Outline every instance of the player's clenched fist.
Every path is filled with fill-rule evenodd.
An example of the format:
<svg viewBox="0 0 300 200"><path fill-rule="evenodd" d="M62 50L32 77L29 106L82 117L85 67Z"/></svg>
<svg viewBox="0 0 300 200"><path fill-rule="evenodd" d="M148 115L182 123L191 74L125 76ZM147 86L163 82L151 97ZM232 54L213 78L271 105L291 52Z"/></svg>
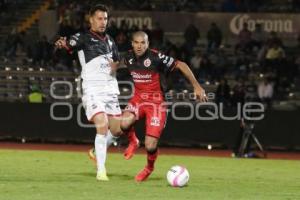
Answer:
<svg viewBox="0 0 300 200"><path fill-rule="evenodd" d="M66 46L66 37L61 37L55 42L55 46L60 49L63 48L67 47Z"/></svg>

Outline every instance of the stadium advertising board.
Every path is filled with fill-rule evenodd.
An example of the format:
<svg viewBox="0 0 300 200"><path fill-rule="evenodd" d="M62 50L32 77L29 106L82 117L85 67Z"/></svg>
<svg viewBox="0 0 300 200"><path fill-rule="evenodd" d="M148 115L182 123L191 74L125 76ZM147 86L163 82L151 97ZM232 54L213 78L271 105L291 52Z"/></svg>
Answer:
<svg viewBox="0 0 300 200"><path fill-rule="evenodd" d="M236 36L242 28L243 23L247 22L251 31L254 31L256 22L260 24L266 32L276 31L281 37L288 39L295 39L300 29L300 19L298 14L281 14L259 13L254 14L242 13L229 14L225 13L209 13L205 12L197 13L187 13L181 12L177 13L161 12L126 12L114 11L111 20L116 22L119 26L124 19L128 23L129 27L136 25L141 29L145 24L150 29L154 28L155 24L158 22L165 32L183 32L189 24L195 24L199 29L202 36L207 32L212 22L215 22L221 29L225 38L230 38Z"/></svg>

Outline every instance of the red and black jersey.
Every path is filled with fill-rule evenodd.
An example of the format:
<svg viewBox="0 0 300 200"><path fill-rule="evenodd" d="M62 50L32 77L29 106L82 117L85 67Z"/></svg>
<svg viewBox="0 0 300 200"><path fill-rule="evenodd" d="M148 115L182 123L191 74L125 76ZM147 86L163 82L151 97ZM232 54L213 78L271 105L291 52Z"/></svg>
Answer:
<svg viewBox="0 0 300 200"><path fill-rule="evenodd" d="M162 81L163 77L171 71L172 71L176 64L176 60L173 58L155 50L149 49L140 57L136 57L133 51L129 51L125 56L125 63L130 72L134 82L135 90L135 96L137 95L144 100L153 101L162 101L165 99L163 98Z"/></svg>

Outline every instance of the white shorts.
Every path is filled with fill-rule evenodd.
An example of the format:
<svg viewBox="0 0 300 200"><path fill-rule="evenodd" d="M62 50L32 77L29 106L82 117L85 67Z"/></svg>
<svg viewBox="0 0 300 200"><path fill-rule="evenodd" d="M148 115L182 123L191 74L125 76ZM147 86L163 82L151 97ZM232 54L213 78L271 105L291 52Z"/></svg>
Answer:
<svg viewBox="0 0 300 200"><path fill-rule="evenodd" d="M88 120L91 121L94 116L99 113L105 113L109 115L118 116L116 115L121 115L121 110L118 99L118 95L116 94L90 94L92 93L83 95L82 100L83 106L85 110L86 114Z"/></svg>

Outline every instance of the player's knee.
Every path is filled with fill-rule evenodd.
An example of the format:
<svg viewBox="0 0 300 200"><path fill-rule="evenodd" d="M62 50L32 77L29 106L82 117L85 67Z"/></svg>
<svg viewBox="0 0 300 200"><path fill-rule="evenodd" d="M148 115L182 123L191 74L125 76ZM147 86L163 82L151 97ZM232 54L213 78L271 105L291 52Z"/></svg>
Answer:
<svg viewBox="0 0 300 200"><path fill-rule="evenodd" d="M153 154L156 153L157 149L157 147L149 147L151 148L146 148L146 149L149 154Z"/></svg>
<svg viewBox="0 0 300 200"><path fill-rule="evenodd" d="M135 122L135 115L133 113L127 112L125 111L122 116L121 125L120 123L121 130L125 132L126 131L128 131Z"/></svg>
<svg viewBox="0 0 300 200"><path fill-rule="evenodd" d="M92 119L93 122L96 128L98 134L99 133L106 133L108 130L108 121L106 115L102 113L98 113L100 114L96 114Z"/></svg>
<svg viewBox="0 0 300 200"><path fill-rule="evenodd" d="M127 131L131 128L131 124L127 121L122 121L120 127L122 131Z"/></svg>
<svg viewBox="0 0 300 200"><path fill-rule="evenodd" d="M151 154L156 152L157 150L157 144L153 142L151 143L146 143L145 146L147 152Z"/></svg>
<svg viewBox="0 0 300 200"><path fill-rule="evenodd" d="M96 122L98 123L94 123L97 131L97 133L107 133L108 129L108 124L104 123L102 123Z"/></svg>
<svg viewBox="0 0 300 200"><path fill-rule="evenodd" d="M134 120L122 120L120 126L121 130L125 132L128 131L129 131L129 130L132 126L134 124Z"/></svg>

